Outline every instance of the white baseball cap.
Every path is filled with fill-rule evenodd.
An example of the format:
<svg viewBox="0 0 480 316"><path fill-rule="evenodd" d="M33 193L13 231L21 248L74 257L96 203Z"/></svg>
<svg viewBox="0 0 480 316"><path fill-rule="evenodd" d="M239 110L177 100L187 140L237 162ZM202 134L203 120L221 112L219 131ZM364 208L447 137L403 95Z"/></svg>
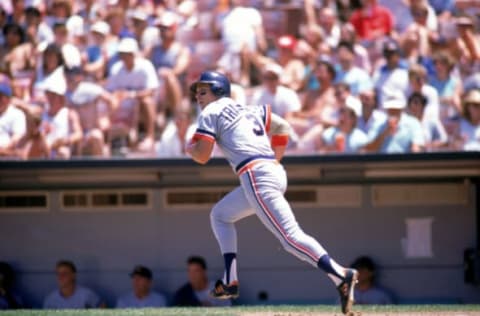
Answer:
<svg viewBox="0 0 480 316"><path fill-rule="evenodd" d="M396 91L392 91L387 94L383 103L383 108L386 109L399 109L401 110L405 108L407 103L405 96L401 91L395 90Z"/></svg>
<svg viewBox="0 0 480 316"><path fill-rule="evenodd" d="M95 32L101 34L105 36L109 34L110 32L110 28L109 24L103 21L97 21L90 27L90 31L93 32Z"/></svg>
<svg viewBox="0 0 480 316"><path fill-rule="evenodd" d="M282 76L283 70L282 66L276 63L269 63L267 64L266 64L263 70L263 73L272 73L278 77Z"/></svg>
<svg viewBox="0 0 480 316"><path fill-rule="evenodd" d="M129 17L132 19L143 21L147 21L148 19L148 14L144 11L139 9L133 10L135 11L130 12Z"/></svg>
<svg viewBox="0 0 480 316"><path fill-rule="evenodd" d="M51 92L60 95L65 95L65 94L67 90L67 86L64 74L63 67L61 66L55 69L45 80L45 81L43 85L45 91Z"/></svg>
<svg viewBox="0 0 480 316"><path fill-rule="evenodd" d="M345 102L345 106L351 110L353 111L356 116L356 117L360 117L362 114L362 104L360 100L356 97L350 95L346 98Z"/></svg>
<svg viewBox="0 0 480 316"><path fill-rule="evenodd" d="M120 53L137 53L139 50L138 44L136 40L133 38L128 37L120 40L117 51Z"/></svg>
<svg viewBox="0 0 480 316"><path fill-rule="evenodd" d="M168 11L166 11L159 17L154 21L154 25L157 26L171 27L177 24L179 20L179 17L175 13Z"/></svg>
<svg viewBox="0 0 480 316"><path fill-rule="evenodd" d="M74 16L69 17L66 22L66 27L70 35L75 36L84 36L85 34L85 25L84 20L81 16L77 15L72 15Z"/></svg>

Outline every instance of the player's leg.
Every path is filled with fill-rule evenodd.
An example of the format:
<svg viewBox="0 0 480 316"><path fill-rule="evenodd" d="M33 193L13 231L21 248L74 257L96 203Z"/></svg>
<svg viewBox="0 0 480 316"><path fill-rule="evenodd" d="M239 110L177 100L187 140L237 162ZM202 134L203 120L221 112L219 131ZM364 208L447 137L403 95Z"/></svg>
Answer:
<svg viewBox="0 0 480 316"><path fill-rule="evenodd" d="M219 297L224 289L222 285L228 286L233 284L236 288L236 295L238 295L237 254L237 233L234 223L241 219L254 214L254 212L245 196L243 189L241 187L237 187L220 200L213 208L210 216L211 226L225 261L225 272L222 280L222 284L217 284L216 288L220 286L219 291L220 295L214 295Z"/></svg>
<svg viewBox="0 0 480 316"><path fill-rule="evenodd" d="M325 271L332 280L337 286L342 283L345 278L347 270L331 259L325 249L315 239L308 235L302 230L297 222L289 204L285 199L283 194L286 188L286 176L282 166L273 164L265 164L258 168L245 172L241 177L241 183L251 204L255 209L256 213L262 222L280 241L286 250L302 260L306 261L312 265Z"/></svg>

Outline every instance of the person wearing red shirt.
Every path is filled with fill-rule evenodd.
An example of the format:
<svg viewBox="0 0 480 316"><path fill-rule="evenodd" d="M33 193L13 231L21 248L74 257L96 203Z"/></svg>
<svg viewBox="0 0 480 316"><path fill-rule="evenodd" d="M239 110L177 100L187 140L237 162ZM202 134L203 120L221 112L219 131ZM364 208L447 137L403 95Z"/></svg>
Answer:
<svg viewBox="0 0 480 316"><path fill-rule="evenodd" d="M391 34L395 23L393 15L388 9L378 4L378 0L361 0L362 7L353 12L350 18L350 22L354 27L359 38L364 41L371 41Z"/></svg>

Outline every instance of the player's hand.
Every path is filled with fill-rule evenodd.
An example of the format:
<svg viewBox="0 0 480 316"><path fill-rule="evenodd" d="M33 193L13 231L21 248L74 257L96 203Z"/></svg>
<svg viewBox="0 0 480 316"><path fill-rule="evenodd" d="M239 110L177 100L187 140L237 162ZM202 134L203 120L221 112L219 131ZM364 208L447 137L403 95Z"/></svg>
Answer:
<svg viewBox="0 0 480 316"><path fill-rule="evenodd" d="M194 147L195 147L196 142L192 140L186 144L185 148L185 152L190 155L191 155L192 152Z"/></svg>

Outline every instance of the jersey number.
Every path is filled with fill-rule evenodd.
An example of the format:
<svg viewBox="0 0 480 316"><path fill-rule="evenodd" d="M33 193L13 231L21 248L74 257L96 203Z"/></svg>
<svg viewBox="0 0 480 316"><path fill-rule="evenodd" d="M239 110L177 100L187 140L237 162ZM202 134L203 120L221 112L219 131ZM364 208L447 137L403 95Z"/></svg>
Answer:
<svg viewBox="0 0 480 316"><path fill-rule="evenodd" d="M253 124L253 128L252 130L255 135L260 136L264 135L264 131L263 126L254 115L250 114L248 114L247 117L252 123Z"/></svg>

